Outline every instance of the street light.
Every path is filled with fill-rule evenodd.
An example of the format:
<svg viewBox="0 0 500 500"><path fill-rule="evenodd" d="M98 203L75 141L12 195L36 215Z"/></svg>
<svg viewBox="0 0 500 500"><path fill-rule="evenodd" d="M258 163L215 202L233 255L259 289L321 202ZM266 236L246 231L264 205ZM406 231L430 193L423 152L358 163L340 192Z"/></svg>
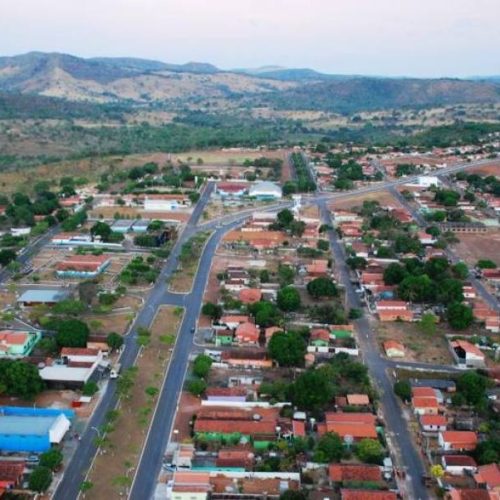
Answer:
<svg viewBox="0 0 500 500"><path fill-rule="evenodd" d="M90 428L95 431L97 434L99 439L102 439L102 434L101 432L97 427L93 426Z"/></svg>

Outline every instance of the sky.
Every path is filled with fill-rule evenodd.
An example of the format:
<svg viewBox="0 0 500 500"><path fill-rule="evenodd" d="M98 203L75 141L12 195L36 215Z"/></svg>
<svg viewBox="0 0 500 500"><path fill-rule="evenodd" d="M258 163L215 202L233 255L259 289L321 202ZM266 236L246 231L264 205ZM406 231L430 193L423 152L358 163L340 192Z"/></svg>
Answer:
<svg viewBox="0 0 500 500"><path fill-rule="evenodd" d="M31 51L62 52L84 57L103 56L123 56L153 59L174 63L208 62L224 69L273 65L292 67L307 67L328 73L424 77L490 75L500 75L500 0L0 0L0 55L14 55Z"/></svg>

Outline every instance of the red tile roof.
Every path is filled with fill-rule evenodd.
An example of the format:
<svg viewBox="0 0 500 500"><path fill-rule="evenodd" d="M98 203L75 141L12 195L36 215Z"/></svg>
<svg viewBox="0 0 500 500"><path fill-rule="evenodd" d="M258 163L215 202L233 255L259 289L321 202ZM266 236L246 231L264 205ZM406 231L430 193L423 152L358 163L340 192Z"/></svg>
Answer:
<svg viewBox="0 0 500 500"><path fill-rule="evenodd" d="M244 342L257 343L259 339L259 331L253 323L248 322L244 323L240 323L236 329L236 339L240 342Z"/></svg>
<svg viewBox="0 0 500 500"><path fill-rule="evenodd" d="M477 473L474 477L478 484L486 484L489 489L493 489L500 488L500 467L496 462L491 464L485 465L478 467Z"/></svg>
<svg viewBox="0 0 500 500"><path fill-rule="evenodd" d="M196 419L193 431L198 432L213 433L211 432L226 434L240 433L244 435L257 436L274 436L276 432L276 427L275 422L269 421L234 420L204 420Z"/></svg>
<svg viewBox="0 0 500 500"><path fill-rule="evenodd" d="M370 413L356 412L348 412L344 413L340 412L325 412L325 418L326 422L331 423L337 423L360 424L375 424L376 419L375 415Z"/></svg>
<svg viewBox="0 0 500 500"><path fill-rule="evenodd" d="M262 296L262 290L253 288L244 288L246 289L242 289L239 293L239 300L245 304L252 304L261 300Z"/></svg>
<svg viewBox="0 0 500 500"><path fill-rule="evenodd" d="M467 455L444 455L442 458L447 466L476 467L477 465L474 459Z"/></svg>
<svg viewBox="0 0 500 500"><path fill-rule="evenodd" d="M451 444L456 446L453 447L459 448L463 445L468 445L475 446L477 443L477 436L475 432L471 431L443 431L442 436L444 441Z"/></svg>
<svg viewBox="0 0 500 500"><path fill-rule="evenodd" d="M412 398L412 406L415 408L438 408L438 401L436 397L432 397L416 397Z"/></svg>
<svg viewBox="0 0 500 500"><path fill-rule="evenodd" d="M362 424L356 423L352 424L340 423L333 423L327 422L327 431L336 433L343 438L346 436L351 436L355 439L359 439L370 438L375 439L377 438L377 434L375 426L371 424Z"/></svg>
<svg viewBox="0 0 500 500"><path fill-rule="evenodd" d="M431 387L413 387L412 390L412 396L417 398L422 397L428 397L435 398L436 394L435 390Z"/></svg>
<svg viewBox="0 0 500 500"><path fill-rule="evenodd" d="M370 481L377 482L381 480L381 471L379 466L375 465L362 465L340 464L331 464L329 467L329 476L331 480L335 482L350 481Z"/></svg>
<svg viewBox="0 0 500 500"><path fill-rule="evenodd" d="M397 500L397 496L396 493L388 491L370 490L341 489L341 499L344 500Z"/></svg>
<svg viewBox="0 0 500 500"><path fill-rule="evenodd" d="M420 418L420 422L422 426L446 426L447 424L447 420L445 416L441 415L422 415Z"/></svg>

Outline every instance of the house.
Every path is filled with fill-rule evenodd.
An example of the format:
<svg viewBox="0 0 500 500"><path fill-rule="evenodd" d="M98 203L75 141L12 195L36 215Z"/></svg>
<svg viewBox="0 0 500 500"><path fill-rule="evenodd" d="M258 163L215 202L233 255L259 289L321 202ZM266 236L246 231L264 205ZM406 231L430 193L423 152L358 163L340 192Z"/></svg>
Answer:
<svg viewBox="0 0 500 500"><path fill-rule="evenodd" d="M376 465L368 465L338 464L330 464L328 470L329 479L333 482L349 482L353 481L358 482L368 482L375 483L382 482L381 471L380 467Z"/></svg>
<svg viewBox="0 0 500 500"><path fill-rule="evenodd" d="M174 451L173 458L172 462L179 468L185 468L189 469L192 467L193 457L194 459L195 448L193 444L180 444L176 450Z"/></svg>
<svg viewBox="0 0 500 500"><path fill-rule="evenodd" d="M238 343L243 344L258 344L260 334L259 330L256 325L250 322L246 322L238 325L235 332L235 339Z"/></svg>
<svg viewBox="0 0 500 500"><path fill-rule="evenodd" d="M488 491L484 489L474 488L453 488L446 492L444 498L446 500L498 500L498 497L493 497Z"/></svg>
<svg viewBox="0 0 500 500"><path fill-rule="evenodd" d="M91 348L75 348L65 347L61 349L60 355L62 359L68 362L81 363L93 363L101 361L103 356L100 350Z"/></svg>
<svg viewBox="0 0 500 500"><path fill-rule="evenodd" d="M470 367L485 367L485 356L479 348L475 345L467 341L463 340L457 340L450 343L452 349L452 353L458 365Z"/></svg>
<svg viewBox="0 0 500 500"><path fill-rule="evenodd" d="M384 322L388 321L403 321L410 322L414 320L414 313L410 310L406 310L393 309L389 310L384 310L378 311L379 320Z"/></svg>
<svg viewBox="0 0 500 500"><path fill-rule="evenodd" d="M263 368L271 368L273 364L271 359L268 358L265 350L251 350L247 349L243 350L239 350L233 349L234 350L223 351L221 357L223 362L231 367L248 368L260 369Z"/></svg>
<svg viewBox="0 0 500 500"><path fill-rule="evenodd" d="M5 357L23 357L29 355L41 337L41 331L29 331L7 330L0 330L0 358Z"/></svg>
<svg viewBox="0 0 500 500"><path fill-rule="evenodd" d="M261 181L253 183L249 190L249 196L257 199L263 201L270 201L277 200L282 198L282 191L281 187L274 183L267 181Z"/></svg>
<svg viewBox="0 0 500 500"><path fill-rule="evenodd" d="M475 472L477 469L477 465L474 459L467 455L442 455L441 459L441 463L446 473L453 475L461 476L466 472Z"/></svg>
<svg viewBox="0 0 500 500"><path fill-rule="evenodd" d="M432 387L427 387L421 386L423 387L412 387L412 398L434 398L438 400L438 404L442 404L444 401L441 391Z"/></svg>
<svg viewBox="0 0 500 500"><path fill-rule="evenodd" d="M386 490L360 489L341 489L341 500L397 500L397 496L395 492L390 491Z"/></svg>
<svg viewBox="0 0 500 500"><path fill-rule="evenodd" d="M310 333L310 345L317 347L328 347L330 340L330 333L327 329L317 328L313 328Z"/></svg>
<svg viewBox="0 0 500 500"><path fill-rule="evenodd" d="M243 447L223 448L218 451L216 462L216 467L226 469L231 468L250 469L254 462L255 456L250 447Z"/></svg>
<svg viewBox="0 0 500 500"><path fill-rule="evenodd" d="M438 440L440 447L445 451L471 451L475 449L477 444L477 434L472 431L444 431L439 433Z"/></svg>
<svg viewBox="0 0 500 500"><path fill-rule="evenodd" d="M421 415L419 419L421 427L424 432L435 432L446 431L447 427L447 418L443 415L423 414L425 415Z"/></svg>
<svg viewBox="0 0 500 500"><path fill-rule="evenodd" d="M40 377L50 386L58 388L80 388L93 377L101 362L101 358L98 358L95 362L69 361L66 363L55 362L51 364L43 366L39 371Z"/></svg>
<svg viewBox="0 0 500 500"><path fill-rule="evenodd" d="M43 452L49 450L53 444L59 444L71 426L71 421L74 417L74 412L70 410L43 408L19 407L11 407L1 406L0 411L0 449L4 452Z"/></svg>
<svg viewBox="0 0 500 500"><path fill-rule="evenodd" d="M408 306L406 302L398 300L381 300L376 303L377 312L384 311L403 311L407 310Z"/></svg>
<svg viewBox="0 0 500 500"><path fill-rule="evenodd" d="M264 332L265 334L265 339L266 345L267 345L272 337L275 333L281 332L285 331L281 328L276 326L270 326L272 327L267 327Z"/></svg>
<svg viewBox="0 0 500 500"><path fill-rule="evenodd" d="M262 299L262 290L254 288L244 288L239 292L238 297L240 301L244 304L252 304L258 302Z"/></svg>
<svg viewBox="0 0 500 500"><path fill-rule="evenodd" d="M486 488L487 490L496 492L500 494L500 469L499 464L495 463L490 464L477 467L477 472L474 477L478 487Z"/></svg>
<svg viewBox="0 0 500 500"><path fill-rule="evenodd" d="M462 289L463 295L465 299L475 299L476 297L476 291L474 287L469 285L463 285Z"/></svg>
<svg viewBox="0 0 500 500"><path fill-rule="evenodd" d="M153 212L156 211L160 212L163 211L171 211L183 208L191 207L191 202L188 196L180 194L149 194L145 196L144 203L144 210Z"/></svg>
<svg viewBox="0 0 500 500"><path fill-rule="evenodd" d="M247 392L245 388L241 387L209 387L206 391L206 400L214 403L221 402L245 402L247 397Z"/></svg>
<svg viewBox="0 0 500 500"><path fill-rule="evenodd" d="M367 438L377 439L377 433L375 425L376 417L369 413L343 413L327 412L325 416L326 423L322 426L318 425L318 433L331 432L335 432L342 438L349 436L356 440Z"/></svg>
<svg viewBox="0 0 500 500"><path fill-rule="evenodd" d="M67 278L92 278L102 273L109 265L111 261L109 255L72 255L57 264L56 269L56 273L58 277Z"/></svg>
<svg viewBox="0 0 500 500"><path fill-rule="evenodd" d="M328 266L328 260L322 259L314 259L311 263L306 266L306 270L309 277L311 278L326 277L329 271Z"/></svg>
<svg viewBox="0 0 500 500"><path fill-rule="evenodd" d="M398 357L404 357L405 355L405 350L403 344L393 340L389 340L389 341L384 342L383 346L385 352L387 356L391 358Z"/></svg>
<svg viewBox="0 0 500 500"><path fill-rule="evenodd" d="M218 346L224 346L231 345L233 342L234 335L234 331L228 328L223 329L217 328L218 329L214 329L215 335L215 345Z"/></svg>
<svg viewBox="0 0 500 500"><path fill-rule="evenodd" d="M306 435L306 425L304 420L300 420L294 419L292 422L292 428L293 436L296 437L305 437Z"/></svg>
<svg viewBox="0 0 500 500"><path fill-rule="evenodd" d="M55 245L59 245L63 246L66 245L71 246L88 245L92 244L92 236L89 234L84 234L72 232L68 232L66 233L60 233L52 238L51 242Z"/></svg>
<svg viewBox="0 0 500 500"><path fill-rule="evenodd" d="M251 320L250 316L244 315L224 315L219 319L219 324L230 329L236 329L239 325L243 323L250 322Z"/></svg>
<svg viewBox="0 0 500 500"><path fill-rule="evenodd" d="M356 257L359 257L367 259L369 255L369 249L368 245L365 244L360 241L354 241L351 245L351 247Z"/></svg>
<svg viewBox="0 0 500 500"><path fill-rule="evenodd" d="M169 493L167 485L167 498L174 500L206 500L212 488L210 482L210 473L206 472L182 471L177 470L174 474L171 486L171 490Z"/></svg>
<svg viewBox="0 0 500 500"><path fill-rule="evenodd" d="M348 394L347 397L347 404L350 406L366 406L370 404L370 400L367 394Z"/></svg>
<svg viewBox="0 0 500 500"><path fill-rule="evenodd" d="M70 294L67 290L57 289L45 289L41 288L39 289L26 290L17 300L17 303L24 307L31 307L44 304L44 305L51 306L59 302L68 298Z"/></svg>
<svg viewBox="0 0 500 500"><path fill-rule="evenodd" d="M437 239L424 231L419 231L421 232L418 232L417 236L419 240L422 245L434 245L437 241Z"/></svg>
<svg viewBox="0 0 500 500"><path fill-rule="evenodd" d="M418 397L412 397L412 405L415 415L437 415L439 410L439 406L437 398L435 396L431 397Z"/></svg>
<svg viewBox="0 0 500 500"><path fill-rule="evenodd" d="M21 484L26 466L26 461L23 459L3 459L0 463L0 490L5 489L10 490Z"/></svg>
<svg viewBox="0 0 500 500"><path fill-rule="evenodd" d="M216 185L216 193L222 198L240 198L246 194L248 190L248 184L244 183L228 182L218 182Z"/></svg>

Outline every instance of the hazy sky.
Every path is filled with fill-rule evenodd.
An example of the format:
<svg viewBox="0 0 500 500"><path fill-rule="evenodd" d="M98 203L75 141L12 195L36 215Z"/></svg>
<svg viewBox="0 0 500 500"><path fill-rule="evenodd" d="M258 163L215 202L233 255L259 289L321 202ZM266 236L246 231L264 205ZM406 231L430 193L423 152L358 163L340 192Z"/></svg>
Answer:
<svg viewBox="0 0 500 500"><path fill-rule="evenodd" d="M458 76L500 74L500 0L0 0L0 55L12 55L34 50L64 52L82 56L134 56L178 63L190 61L210 62L222 68L255 67L266 65L281 65L291 67L309 67L332 73L425 76Z"/></svg>

